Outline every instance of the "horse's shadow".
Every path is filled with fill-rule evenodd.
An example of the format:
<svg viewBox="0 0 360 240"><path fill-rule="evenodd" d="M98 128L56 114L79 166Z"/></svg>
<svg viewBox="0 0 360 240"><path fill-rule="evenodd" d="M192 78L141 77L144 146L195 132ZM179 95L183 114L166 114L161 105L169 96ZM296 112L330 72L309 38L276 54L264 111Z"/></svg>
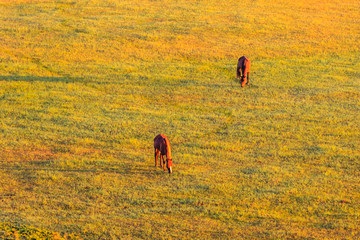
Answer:
<svg viewBox="0 0 360 240"><path fill-rule="evenodd" d="M34 82L38 81L45 82L57 82L70 83L78 81L82 81L82 78L70 77L63 76L61 77L48 77L30 76L9 76L3 75L1 76L0 77L0 81L9 81L9 82L13 81L18 82L22 81L27 82Z"/></svg>
<svg viewBox="0 0 360 240"><path fill-rule="evenodd" d="M0 78L0 83L1 81L14 82L25 82L34 83L39 82L58 83L80 83L84 84L88 83L97 84L104 84L113 83L115 82L109 79L100 79L96 77L91 76L81 77L76 76L72 76L69 74L62 74L62 76L54 76L50 77L38 76L23 76L15 75L11 76L7 75L1 75Z"/></svg>
<svg viewBox="0 0 360 240"><path fill-rule="evenodd" d="M8 164L1 166L0 164L0 170L16 172L38 172L42 171L47 172L70 173L85 173L83 174L92 173L101 173L129 175L159 175L164 174L162 170L150 165L138 166L109 167L91 168L68 168L70 169L54 167L53 168L43 163L33 162L24 166L22 162L12 162L12 164ZM0 163L1 165L1 160Z"/></svg>

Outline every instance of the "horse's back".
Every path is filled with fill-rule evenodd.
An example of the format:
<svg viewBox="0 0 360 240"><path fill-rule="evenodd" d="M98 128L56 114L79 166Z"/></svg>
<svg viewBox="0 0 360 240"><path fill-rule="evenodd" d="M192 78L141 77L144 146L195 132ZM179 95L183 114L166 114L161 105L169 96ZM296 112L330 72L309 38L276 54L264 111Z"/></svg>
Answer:
<svg viewBox="0 0 360 240"><path fill-rule="evenodd" d="M238 67L242 67L248 65L250 65L250 60L245 56L243 56L239 58L238 61Z"/></svg>
<svg viewBox="0 0 360 240"><path fill-rule="evenodd" d="M154 148L161 150L160 149L160 145L166 137L164 135L161 134L157 135L154 139Z"/></svg>
<svg viewBox="0 0 360 240"><path fill-rule="evenodd" d="M243 56L238 59L237 69L238 77L240 73L239 74L240 69L243 75L244 73L244 75L250 72L250 68L251 64L250 60L247 57Z"/></svg>

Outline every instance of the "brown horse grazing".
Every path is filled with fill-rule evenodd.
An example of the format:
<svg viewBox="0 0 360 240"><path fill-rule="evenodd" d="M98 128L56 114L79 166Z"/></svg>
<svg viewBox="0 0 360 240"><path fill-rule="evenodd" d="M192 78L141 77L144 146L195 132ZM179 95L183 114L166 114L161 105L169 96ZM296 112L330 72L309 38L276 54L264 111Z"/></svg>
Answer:
<svg viewBox="0 0 360 240"><path fill-rule="evenodd" d="M251 62L250 61L247 57L243 56L238 59L237 70L237 78L240 78L241 87L243 87L247 84L249 83L249 75Z"/></svg>
<svg viewBox="0 0 360 240"><path fill-rule="evenodd" d="M171 149L170 144L168 139L165 135L159 134L154 138L155 158L155 166L157 166L157 159L160 152L160 165L163 169L165 172L165 161L164 157L166 154L166 166L170 175L172 172L172 164Z"/></svg>

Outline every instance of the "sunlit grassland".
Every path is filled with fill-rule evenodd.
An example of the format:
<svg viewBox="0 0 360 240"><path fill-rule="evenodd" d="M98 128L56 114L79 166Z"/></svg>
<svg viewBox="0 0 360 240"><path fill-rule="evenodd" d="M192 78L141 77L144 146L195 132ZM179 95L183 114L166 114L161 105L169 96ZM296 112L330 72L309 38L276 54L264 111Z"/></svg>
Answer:
<svg viewBox="0 0 360 240"><path fill-rule="evenodd" d="M105 238L186 238L190 239L277 238L353 239L359 237L360 197L359 155L360 4L355 0L307 1L299 0L288 3L281 1L144 1L0 1L0 238L28 233L59 237L94 239ZM153 139L159 132L169 136L174 160L174 174L170 176L153 166ZM234 78L237 58L246 54L252 61L250 85L242 89Z"/></svg>

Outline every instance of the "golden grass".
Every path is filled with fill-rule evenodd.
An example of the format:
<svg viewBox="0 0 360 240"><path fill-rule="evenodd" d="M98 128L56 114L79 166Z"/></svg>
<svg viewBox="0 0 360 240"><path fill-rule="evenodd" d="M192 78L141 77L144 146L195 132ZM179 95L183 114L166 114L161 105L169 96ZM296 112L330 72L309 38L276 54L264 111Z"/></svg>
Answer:
<svg viewBox="0 0 360 240"><path fill-rule="evenodd" d="M183 0L97 1L0 1L0 137L0 237L15 238L34 236L38 238L130 239L199 239L280 239L284 238L353 239L359 237L360 188L359 183L359 97L360 57L359 3L353 0L269 1L187 1ZM171 141L175 173L171 176L154 167L152 139L159 133L166 134ZM252 60L250 86L241 89L235 79L236 61L243 54Z"/></svg>

